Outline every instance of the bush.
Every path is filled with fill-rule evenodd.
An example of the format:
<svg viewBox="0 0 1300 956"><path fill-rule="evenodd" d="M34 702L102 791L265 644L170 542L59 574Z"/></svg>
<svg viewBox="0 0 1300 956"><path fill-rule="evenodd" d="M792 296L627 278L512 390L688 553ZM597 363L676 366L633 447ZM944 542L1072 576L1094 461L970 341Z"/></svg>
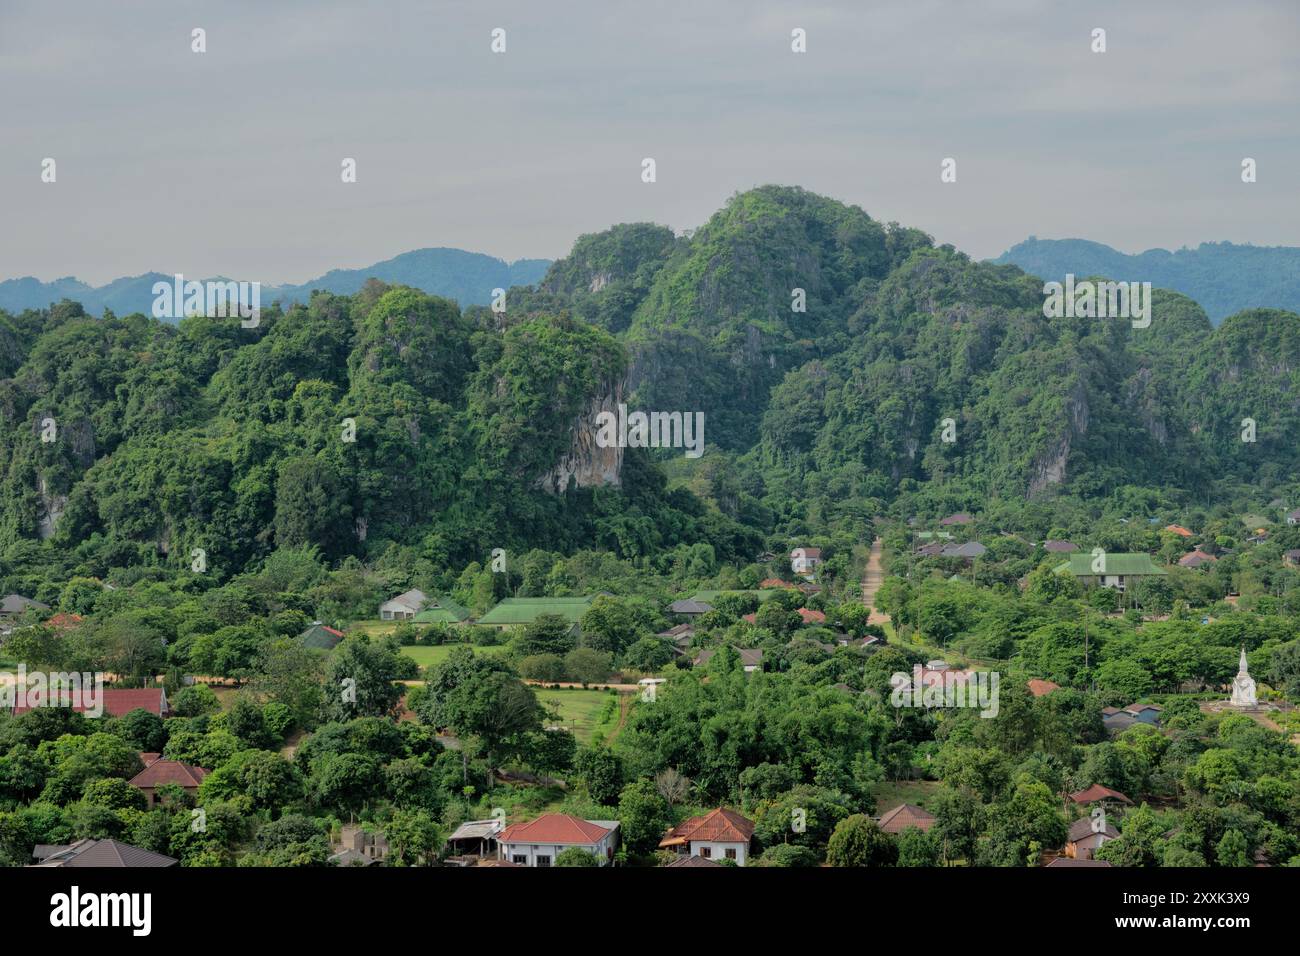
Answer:
<svg viewBox="0 0 1300 956"><path fill-rule="evenodd" d="M597 651L587 648L576 648L564 656L563 667L570 680L586 684L603 682L608 679L612 669L612 658L609 653Z"/></svg>
<svg viewBox="0 0 1300 956"><path fill-rule="evenodd" d="M522 658L517 666L522 678L547 682L558 682L565 679L566 671L565 661L556 654L537 654Z"/></svg>

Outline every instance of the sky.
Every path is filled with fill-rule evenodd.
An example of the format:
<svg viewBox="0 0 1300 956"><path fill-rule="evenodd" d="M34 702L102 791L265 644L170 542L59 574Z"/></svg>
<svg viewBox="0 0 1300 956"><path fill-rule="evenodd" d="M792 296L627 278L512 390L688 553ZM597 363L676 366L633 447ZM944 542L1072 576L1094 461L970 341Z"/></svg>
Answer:
<svg viewBox="0 0 1300 956"><path fill-rule="evenodd" d="M1067 0L772 2L768 0L463 0L310 0L0 0L0 278L75 276L93 284L154 270L282 283L307 281L331 269L360 267L418 247L451 246L512 259L562 257L578 236L621 222L654 220L681 231L700 226L734 193L766 183L795 184L861 207L874 218L915 227L978 258L993 257L1027 237L1092 239L1129 252L1221 241L1300 246L1300 3L1289 0L1071 2ZM1257 160L1258 182L1241 183L1242 158ZM206 30L207 53L191 52L191 30ZM940 182L940 163L955 158L957 182ZM342 159L356 159L357 182L341 182ZM806 30L807 53L790 50L794 28ZM57 182L41 182L41 163L55 158ZM506 52L491 52L491 31L505 29ZM641 182L645 157L656 160L657 182ZM1094 27L1106 30L1106 53L1092 52Z"/></svg>

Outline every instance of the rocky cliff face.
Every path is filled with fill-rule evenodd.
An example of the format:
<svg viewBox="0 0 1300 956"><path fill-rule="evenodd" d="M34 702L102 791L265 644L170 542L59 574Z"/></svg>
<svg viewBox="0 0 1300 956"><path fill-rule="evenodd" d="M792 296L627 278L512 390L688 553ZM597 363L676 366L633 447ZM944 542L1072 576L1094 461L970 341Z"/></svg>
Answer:
<svg viewBox="0 0 1300 956"><path fill-rule="evenodd" d="M596 442L597 428L597 416L602 412L618 413L618 405L624 400L625 382L620 380L605 385L575 420L570 428L571 440L569 448L550 470L536 480L536 486L553 494L564 493L571 481L579 488L620 485L624 449L620 447L601 448Z"/></svg>

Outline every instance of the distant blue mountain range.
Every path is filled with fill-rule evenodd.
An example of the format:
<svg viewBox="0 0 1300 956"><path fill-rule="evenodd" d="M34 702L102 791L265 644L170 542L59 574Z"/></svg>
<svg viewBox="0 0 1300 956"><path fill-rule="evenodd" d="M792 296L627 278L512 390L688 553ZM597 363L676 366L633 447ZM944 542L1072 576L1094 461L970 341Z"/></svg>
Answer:
<svg viewBox="0 0 1300 956"><path fill-rule="evenodd" d="M535 284L542 278L552 262L542 259L523 259L510 263L491 256L449 248L430 248L411 251L361 269L338 269L303 284L274 286L263 283L260 296L264 306L278 300L286 304L309 299L311 291L318 289L340 294L354 294L372 277L388 283L406 285L458 301L461 306L490 304L492 289ZM154 282L172 282L172 274L148 273L140 276L120 278L97 288L70 277L45 282L29 277L0 281L0 308L13 313L29 308L44 308L65 298L80 302L89 313L99 315L106 307L119 316L138 312L151 315ZM185 276L204 282L218 277Z"/></svg>
<svg viewBox="0 0 1300 956"><path fill-rule="evenodd" d="M1046 281L1062 281L1067 273L1080 277L1096 275L1119 281L1150 281L1154 287L1175 290L1197 301L1215 325L1233 313L1252 308L1276 308L1300 312L1300 248L1207 243L1173 252L1157 248L1134 255L1125 254L1103 244L1079 239L1044 240L1031 236L992 261L998 264L1011 263Z"/></svg>

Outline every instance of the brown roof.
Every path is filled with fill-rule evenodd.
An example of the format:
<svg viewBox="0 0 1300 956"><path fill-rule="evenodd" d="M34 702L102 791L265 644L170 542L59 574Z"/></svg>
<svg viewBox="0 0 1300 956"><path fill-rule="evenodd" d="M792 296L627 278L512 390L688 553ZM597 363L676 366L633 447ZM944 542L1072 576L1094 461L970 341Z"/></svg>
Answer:
<svg viewBox="0 0 1300 956"><path fill-rule="evenodd" d="M1028 683L1028 687L1031 693L1035 697L1041 697L1055 690L1060 689L1060 685L1050 681L1038 679L1031 679Z"/></svg>
<svg viewBox="0 0 1300 956"><path fill-rule="evenodd" d="M763 653L762 649L741 648L735 648L739 656L742 667L760 667L763 659ZM700 652L692 663L696 666L701 666L705 664L717 653L717 649L707 649Z"/></svg>
<svg viewBox="0 0 1300 956"><path fill-rule="evenodd" d="M146 767L161 758L161 753L153 752L142 752L139 754L142 764Z"/></svg>
<svg viewBox="0 0 1300 956"><path fill-rule="evenodd" d="M199 786L209 771L203 768L192 766L177 760L159 759L150 763L128 783L139 788L154 788L167 784L174 784L183 788L194 788Z"/></svg>
<svg viewBox="0 0 1300 956"><path fill-rule="evenodd" d="M1163 529L1183 537L1189 537L1193 534L1189 529L1175 524L1170 524Z"/></svg>
<svg viewBox="0 0 1300 956"><path fill-rule="evenodd" d="M682 856L667 865L669 867L720 867L723 865L713 860L703 858L699 856L691 855L693 856Z"/></svg>
<svg viewBox="0 0 1300 956"><path fill-rule="evenodd" d="M1115 790L1098 784L1094 784L1086 789L1070 794L1069 799L1073 802L1079 804L1086 804L1110 799L1132 804L1131 800L1123 794Z"/></svg>
<svg viewBox="0 0 1300 956"><path fill-rule="evenodd" d="M35 867L169 867L179 865L176 859L136 847L111 839L84 839L66 846L45 849L53 850Z"/></svg>
<svg viewBox="0 0 1300 956"><path fill-rule="evenodd" d="M823 612L806 608L799 608L797 612L801 617L805 624L816 623L825 623L826 617Z"/></svg>
<svg viewBox="0 0 1300 956"><path fill-rule="evenodd" d="M102 694L104 711L107 715L118 717L137 709L143 709L161 717L165 698L162 688L147 688L145 689L104 689ZM13 714L17 715L29 710L25 702L14 704ZM82 701L70 709L78 711L85 711L86 702L83 694Z"/></svg>
<svg viewBox="0 0 1300 956"><path fill-rule="evenodd" d="M896 834L910 826L926 832L933 826L937 819L934 815L919 807L908 804L902 804L886 812L879 817L878 824L883 831Z"/></svg>
<svg viewBox="0 0 1300 956"><path fill-rule="evenodd" d="M762 580L759 584L759 589L765 589L776 588L791 589L793 585L778 578L769 578Z"/></svg>
<svg viewBox="0 0 1300 956"><path fill-rule="evenodd" d="M1094 834L1092 827L1092 820L1086 817L1072 823L1069 828L1067 838L1068 842L1078 842ZM1113 839L1119 836L1118 830L1108 821L1105 825L1104 833L1107 838Z"/></svg>
<svg viewBox="0 0 1300 956"><path fill-rule="evenodd" d="M753 835L756 824L737 812L724 808L718 808L702 816L693 817L668 830L659 846L675 845L691 841L726 842L748 843Z"/></svg>
<svg viewBox="0 0 1300 956"><path fill-rule="evenodd" d="M609 829L586 820L560 813L548 813L526 823L514 824L503 829L497 838L499 843L515 843L589 845L597 844L609 833Z"/></svg>

